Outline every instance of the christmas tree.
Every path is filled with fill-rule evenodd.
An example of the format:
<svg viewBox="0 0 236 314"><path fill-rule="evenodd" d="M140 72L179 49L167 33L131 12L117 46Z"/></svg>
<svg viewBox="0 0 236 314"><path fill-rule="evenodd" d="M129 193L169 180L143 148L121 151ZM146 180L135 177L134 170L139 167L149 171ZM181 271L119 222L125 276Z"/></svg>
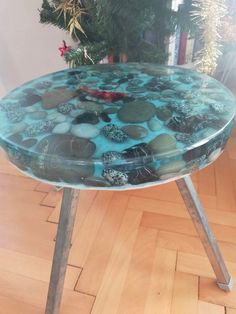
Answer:
<svg viewBox="0 0 236 314"><path fill-rule="evenodd" d="M65 60L73 66L84 64L96 63L102 59L107 55L114 55L115 58L124 56L130 61L163 63L167 57L165 42L169 35L175 31L175 13L168 6L169 1L163 0L118 0L102 0L98 1L94 0L44 0L40 12L40 21L43 23L51 24L69 32L73 39L78 42L78 49L74 49L64 45L61 50ZM147 34L151 34L151 40L147 40Z"/></svg>
<svg viewBox="0 0 236 314"><path fill-rule="evenodd" d="M78 44L78 48L67 47L66 42L60 49L62 55L67 63L73 66L96 63L103 59L107 55L114 56L115 60L123 62L127 60L130 62L147 62L164 63L168 56L166 50L166 39L175 32L177 25L192 36L194 34L198 36L202 42L203 48L198 56L197 64L199 69L203 72L210 74L214 72L220 52L222 21L227 12L225 4L225 0L185 0L181 10L177 12L171 10L171 0L68 0L43 0L42 7L40 11L40 19L41 23L51 24L69 32L71 36Z"/></svg>

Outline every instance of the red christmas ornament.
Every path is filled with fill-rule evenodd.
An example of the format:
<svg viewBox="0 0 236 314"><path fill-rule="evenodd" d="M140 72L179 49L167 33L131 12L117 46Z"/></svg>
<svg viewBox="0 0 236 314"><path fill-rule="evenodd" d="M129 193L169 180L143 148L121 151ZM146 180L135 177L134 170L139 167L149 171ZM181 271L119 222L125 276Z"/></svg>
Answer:
<svg viewBox="0 0 236 314"><path fill-rule="evenodd" d="M66 52L70 51L71 47L72 46L67 46L65 41L63 39L63 47L61 47L58 49L61 53L61 56L64 56Z"/></svg>

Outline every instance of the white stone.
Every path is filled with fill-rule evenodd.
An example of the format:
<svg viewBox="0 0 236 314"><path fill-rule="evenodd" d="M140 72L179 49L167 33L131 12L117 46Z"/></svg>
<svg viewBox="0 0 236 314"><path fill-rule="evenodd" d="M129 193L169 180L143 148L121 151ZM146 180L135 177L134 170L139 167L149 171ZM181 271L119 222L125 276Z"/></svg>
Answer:
<svg viewBox="0 0 236 314"><path fill-rule="evenodd" d="M158 119L154 117L153 118L149 120L147 124L148 124L149 129L152 131L157 131L161 129L162 127L162 126Z"/></svg>
<svg viewBox="0 0 236 314"><path fill-rule="evenodd" d="M61 123L55 126L52 132L52 133L57 134L65 134L65 133L69 132L69 131L71 127L71 125L69 123L65 122L63 123Z"/></svg>
<svg viewBox="0 0 236 314"><path fill-rule="evenodd" d="M99 135L100 131L97 127L93 126L94 125L83 123L85 124L81 124L73 126L71 132L74 135L83 138L93 138Z"/></svg>

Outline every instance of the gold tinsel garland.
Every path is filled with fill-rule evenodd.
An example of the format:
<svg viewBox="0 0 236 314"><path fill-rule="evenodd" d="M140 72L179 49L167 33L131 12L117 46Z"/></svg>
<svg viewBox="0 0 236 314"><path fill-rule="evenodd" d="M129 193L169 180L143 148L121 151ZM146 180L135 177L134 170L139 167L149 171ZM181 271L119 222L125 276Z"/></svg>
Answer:
<svg viewBox="0 0 236 314"><path fill-rule="evenodd" d="M199 52L198 57L196 64L198 70L205 73L209 74L213 74L217 66L217 61L221 53L220 49L221 43L221 35L223 24L223 19L227 13L227 8L225 4L225 0L195 0L194 3L195 10L192 13L193 21L198 24L198 26L201 31L202 35L203 49Z"/></svg>

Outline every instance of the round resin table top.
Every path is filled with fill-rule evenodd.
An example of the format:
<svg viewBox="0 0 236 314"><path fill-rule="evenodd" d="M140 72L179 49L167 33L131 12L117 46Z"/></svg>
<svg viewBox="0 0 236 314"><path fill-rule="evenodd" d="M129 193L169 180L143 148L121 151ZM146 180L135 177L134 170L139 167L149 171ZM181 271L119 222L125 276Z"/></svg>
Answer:
<svg viewBox="0 0 236 314"><path fill-rule="evenodd" d="M101 65L83 66L46 75L25 84L11 92L0 101L0 144L7 154L10 161L24 172L33 177L56 185L76 188L121 189L144 187L174 180L206 166L217 158L223 150L231 131L235 114L235 100L232 94L216 80L193 71L175 67L160 66L152 64L116 64L114 65Z"/></svg>

